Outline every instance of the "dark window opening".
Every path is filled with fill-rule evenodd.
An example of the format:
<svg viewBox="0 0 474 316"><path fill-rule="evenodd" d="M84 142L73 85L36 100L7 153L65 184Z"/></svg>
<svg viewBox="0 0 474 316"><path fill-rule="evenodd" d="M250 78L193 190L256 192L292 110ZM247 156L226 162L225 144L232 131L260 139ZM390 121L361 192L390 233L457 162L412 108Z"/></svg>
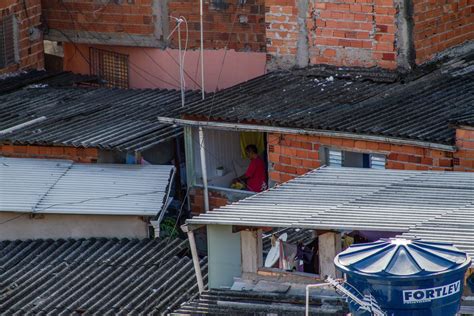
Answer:
<svg viewBox="0 0 474 316"><path fill-rule="evenodd" d="M15 64L19 62L18 39L18 29L16 17L13 14L8 16L3 17L0 23L0 68L3 68Z"/></svg>
<svg viewBox="0 0 474 316"><path fill-rule="evenodd" d="M219 10L226 10L229 6L229 5L226 0L211 0L210 3L210 9Z"/></svg>
<svg viewBox="0 0 474 316"><path fill-rule="evenodd" d="M91 47L90 50L90 74L98 76L102 85L107 87L124 88L129 88L129 64L128 55L118 53L99 49Z"/></svg>

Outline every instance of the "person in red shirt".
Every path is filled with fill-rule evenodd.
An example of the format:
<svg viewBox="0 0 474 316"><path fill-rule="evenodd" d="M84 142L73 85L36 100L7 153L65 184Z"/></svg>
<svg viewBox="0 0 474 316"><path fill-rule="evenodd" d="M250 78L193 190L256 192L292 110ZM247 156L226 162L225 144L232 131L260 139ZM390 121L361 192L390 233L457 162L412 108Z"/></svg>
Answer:
<svg viewBox="0 0 474 316"><path fill-rule="evenodd" d="M267 189L266 179L265 164L262 158L258 155L258 151L256 145L251 144L246 147L246 152L251 161L249 166L245 174L235 179L235 181L241 182L245 182L247 190L255 192L261 192Z"/></svg>

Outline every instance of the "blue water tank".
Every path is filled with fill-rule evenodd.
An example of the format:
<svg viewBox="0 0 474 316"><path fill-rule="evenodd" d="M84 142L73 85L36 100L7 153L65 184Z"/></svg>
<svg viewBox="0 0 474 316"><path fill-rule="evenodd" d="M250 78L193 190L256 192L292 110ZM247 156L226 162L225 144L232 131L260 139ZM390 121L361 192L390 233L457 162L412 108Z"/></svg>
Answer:
<svg viewBox="0 0 474 316"><path fill-rule="evenodd" d="M459 311L464 282L463 282L466 271L471 264L471 260L469 256L452 245L447 243L431 242L394 238L392 239L382 239L376 242L360 244L354 244L338 255L334 260L336 267L344 273L348 283L364 295L371 295L387 315L422 316L432 315L447 316L455 315ZM350 303L352 313L357 316L366 314Z"/></svg>

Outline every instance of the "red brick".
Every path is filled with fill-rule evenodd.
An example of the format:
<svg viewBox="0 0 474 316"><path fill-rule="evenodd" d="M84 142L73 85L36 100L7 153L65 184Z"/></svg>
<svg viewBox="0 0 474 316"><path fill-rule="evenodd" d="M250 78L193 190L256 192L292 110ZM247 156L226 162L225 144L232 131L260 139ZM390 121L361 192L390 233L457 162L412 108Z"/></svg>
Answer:
<svg viewBox="0 0 474 316"><path fill-rule="evenodd" d="M453 162L452 159L439 159L439 165L442 167L451 167L453 166ZM461 164L462 166L462 162L461 160Z"/></svg>
<svg viewBox="0 0 474 316"><path fill-rule="evenodd" d="M289 157L284 156L280 156L279 158L279 162L285 164L290 164L292 163L292 159ZM276 162L276 160L273 161Z"/></svg>
<svg viewBox="0 0 474 316"><path fill-rule="evenodd" d="M281 174L280 175L281 182L286 182L295 178L296 176L297 175L292 175L283 173Z"/></svg>
<svg viewBox="0 0 474 316"><path fill-rule="evenodd" d="M403 169L401 170L405 169L403 163L391 161L387 161L386 165L387 169Z"/></svg>
<svg viewBox="0 0 474 316"><path fill-rule="evenodd" d="M358 149L366 149L367 147L367 143L366 141L362 141L356 140L358 141L355 141L354 147Z"/></svg>
<svg viewBox="0 0 474 316"><path fill-rule="evenodd" d="M303 159L309 158L308 153L310 152L306 150L297 150L296 152L296 156L300 158L305 158Z"/></svg>
<svg viewBox="0 0 474 316"><path fill-rule="evenodd" d="M270 180L274 181L278 183L281 181L280 174L279 172L271 171L269 174L269 176Z"/></svg>

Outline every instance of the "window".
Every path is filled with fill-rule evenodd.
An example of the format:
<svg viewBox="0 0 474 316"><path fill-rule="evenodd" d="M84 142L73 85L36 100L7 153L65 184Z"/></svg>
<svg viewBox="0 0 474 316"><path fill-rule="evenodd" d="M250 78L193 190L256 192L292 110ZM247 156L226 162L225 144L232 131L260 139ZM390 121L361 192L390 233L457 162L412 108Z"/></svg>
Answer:
<svg viewBox="0 0 474 316"><path fill-rule="evenodd" d="M385 169L385 156L380 154L376 154L362 153L329 149L327 148L325 153L326 159L326 165L333 167L347 167L366 168L381 169Z"/></svg>
<svg viewBox="0 0 474 316"><path fill-rule="evenodd" d="M125 88L129 88L129 66L128 55L118 53L94 48L90 47L90 73L99 77L104 86L108 87Z"/></svg>
<svg viewBox="0 0 474 316"><path fill-rule="evenodd" d="M228 7L228 3L224 0L211 0L210 3L210 9L219 10L226 10Z"/></svg>
<svg viewBox="0 0 474 316"><path fill-rule="evenodd" d="M18 36L18 26L16 18L13 14L8 16L3 17L0 23L0 68L2 68L15 64L19 62Z"/></svg>

